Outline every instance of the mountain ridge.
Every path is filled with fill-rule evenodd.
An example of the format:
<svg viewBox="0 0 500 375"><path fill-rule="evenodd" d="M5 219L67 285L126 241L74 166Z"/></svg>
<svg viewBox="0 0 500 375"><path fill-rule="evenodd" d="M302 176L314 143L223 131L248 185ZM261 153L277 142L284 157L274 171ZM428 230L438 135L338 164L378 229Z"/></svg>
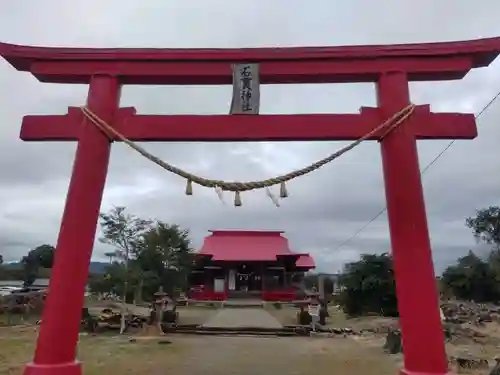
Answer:
<svg viewBox="0 0 500 375"><path fill-rule="evenodd" d="M102 262L92 261L89 266L89 273L94 274L104 274L106 267L110 264L107 262ZM4 268L13 270L16 269L21 269L23 265L19 262L11 262L9 263L5 263L2 265Z"/></svg>

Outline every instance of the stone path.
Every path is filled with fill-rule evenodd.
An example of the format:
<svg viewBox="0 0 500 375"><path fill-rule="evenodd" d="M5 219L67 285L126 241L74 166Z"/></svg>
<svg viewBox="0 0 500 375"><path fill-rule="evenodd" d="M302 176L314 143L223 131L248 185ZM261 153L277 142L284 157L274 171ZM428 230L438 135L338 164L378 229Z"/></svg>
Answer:
<svg viewBox="0 0 500 375"><path fill-rule="evenodd" d="M233 328L242 327L252 327L275 328L282 328L281 323L267 311L261 308L226 308L220 310L216 315L206 321L203 325L205 327L229 327Z"/></svg>

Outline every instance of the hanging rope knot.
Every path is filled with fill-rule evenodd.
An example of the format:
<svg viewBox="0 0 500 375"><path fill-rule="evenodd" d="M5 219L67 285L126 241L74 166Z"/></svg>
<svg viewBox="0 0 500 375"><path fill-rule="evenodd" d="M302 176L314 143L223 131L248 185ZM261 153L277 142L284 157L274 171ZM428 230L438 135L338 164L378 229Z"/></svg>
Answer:
<svg viewBox="0 0 500 375"><path fill-rule="evenodd" d="M391 133L397 128L413 113L415 109L415 105L411 104L398 112L390 118L391 121L387 123L387 125L383 128L383 132L380 136L378 140L379 144L382 141Z"/></svg>
<svg viewBox="0 0 500 375"><path fill-rule="evenodd" d="M310 173L329 163L357 146L361 143L369 139L382 132L378 139L379 142L400 126L414 111L416 105L410 104L396 113L384 122L362 137L328 156L305 167L286 174L265 180L258 181L238 182L231 182L207 179L193 174L176 167L171 164L164 161L147 151L142 147L127 138L86 107L81 107L81 110L87 119L106 135L111 141L118 140L123 142L149 160L170 172L187 180L185 195L193 195L193 183L210 188L214 188L220 200L224 203L223 191L230 191L235 193L234 201L234 205L238 207L242 206L241 193L245 191L267 188L267 194L278 208L279 204L278 198L273 195L269 188L275 185L280 185L280 192L279 197L283 199L289 196L286 185L286 182Z"/></svg>

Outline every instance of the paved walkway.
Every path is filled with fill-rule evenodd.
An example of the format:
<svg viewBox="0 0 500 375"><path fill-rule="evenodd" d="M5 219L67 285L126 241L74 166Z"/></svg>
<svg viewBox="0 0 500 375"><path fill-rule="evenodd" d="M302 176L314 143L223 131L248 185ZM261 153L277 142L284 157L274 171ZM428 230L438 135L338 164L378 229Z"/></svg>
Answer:
<svg viewBox="0 0 500 375"><path fill-rule="evenodd" d="M204 327L228 327L232 328L243 327L281 328L282 328L282 324L267 311L261 308L225 308L218 311L218 313L203 324Z"/></svg>

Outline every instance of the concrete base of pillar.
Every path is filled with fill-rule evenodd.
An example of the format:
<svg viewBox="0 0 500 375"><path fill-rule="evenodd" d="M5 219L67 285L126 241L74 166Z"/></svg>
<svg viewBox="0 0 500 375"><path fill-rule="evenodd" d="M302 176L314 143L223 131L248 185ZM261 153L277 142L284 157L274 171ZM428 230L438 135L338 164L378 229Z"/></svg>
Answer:
<svg viewBox="0 0 500 375"><path fill-rule="evenodd" d="M31 363L27 364L24 371L24 375L82 375L82 370L81 363L77 361L73 362L60 364L49 364L51 365L43 364L39 364Z"/></svg>
<svg viewBox="0 0 500 375"><path fill-rule="evenodd" d="M427 372L420 372L412 371L402 368L399 373L401 375L455 375L454 373L447 371L449 372L431 372L433 373Z"/></svg>

